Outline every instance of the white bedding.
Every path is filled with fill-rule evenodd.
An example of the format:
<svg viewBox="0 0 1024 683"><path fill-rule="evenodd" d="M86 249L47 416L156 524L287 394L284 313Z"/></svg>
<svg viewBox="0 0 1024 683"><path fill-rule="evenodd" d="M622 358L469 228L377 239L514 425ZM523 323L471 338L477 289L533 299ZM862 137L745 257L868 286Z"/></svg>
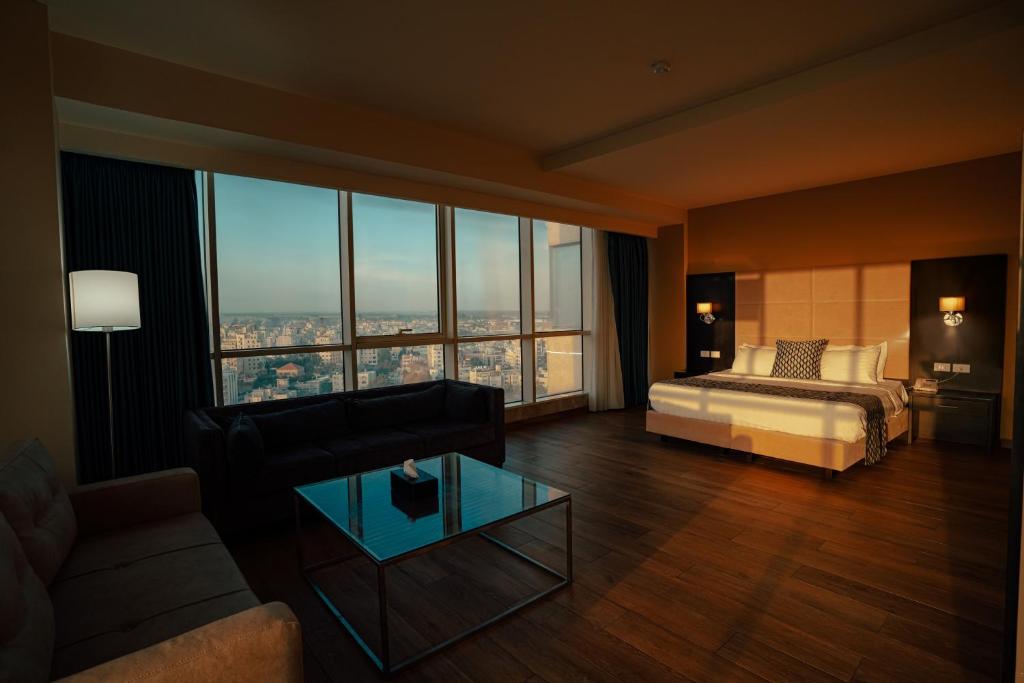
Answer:
<svg viewBox="0 0 1024 683"><path fill-rule="evenodd" d="M866 417L864 409L852 404L783 397L746 392L683 386L659 381L650 388L649 395L652 409L667 414L806 436L831 439L853 443L865 437ZM837 390L875 395L881 398L888 418L905 410L908 398L904 385L897 380L883 380L876 384L857 384L775 378L724 371L703 375L710 379L751 383L759 383L833 391Z"/></svg>

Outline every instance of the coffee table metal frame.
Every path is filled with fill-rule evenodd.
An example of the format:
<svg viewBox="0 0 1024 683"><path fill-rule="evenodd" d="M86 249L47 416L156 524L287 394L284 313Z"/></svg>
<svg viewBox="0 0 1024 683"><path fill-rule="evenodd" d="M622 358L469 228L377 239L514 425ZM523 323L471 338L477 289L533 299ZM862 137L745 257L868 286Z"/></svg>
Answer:
<svg viewBox="0 0 1024 683"><path fill-rule="evenodd" d="M377 557L361 543L334 524L320 511L295 491L294 496L299 568L303 576L334 616L382 673L391 675L493 624L527 606L572 583L572 507L570 494L484 525L383 560ZM556 584L519 601L497 614L397 663L391 663L388 618L387 569L401 562L477 535L560 580ZM376 653L326 593L313 576L312 571L350 560L352 555L306 565L304 559L302 525L302 506L303 502L327 521L329 525L375 565L377 577L381 652ZM496 538L487 532L523 518L560 505L565 506L565 570L564 574Z"/></svg>

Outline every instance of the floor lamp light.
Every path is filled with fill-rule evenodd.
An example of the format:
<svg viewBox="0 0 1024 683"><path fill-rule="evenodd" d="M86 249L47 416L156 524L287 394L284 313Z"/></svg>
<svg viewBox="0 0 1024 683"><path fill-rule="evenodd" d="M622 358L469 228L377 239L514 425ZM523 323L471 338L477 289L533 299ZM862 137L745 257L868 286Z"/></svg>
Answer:
<svg viewBox="0 0 1024 683"><path fill-rule="evenodd" d="M111 471L111 478L116 477L111 349L111 332L139 329L141 325L137 275L129 272L102 270L73 271L69 275L69 287L72 323L73 330L83 332L104 332L106 340L106 360Z"/></svg>

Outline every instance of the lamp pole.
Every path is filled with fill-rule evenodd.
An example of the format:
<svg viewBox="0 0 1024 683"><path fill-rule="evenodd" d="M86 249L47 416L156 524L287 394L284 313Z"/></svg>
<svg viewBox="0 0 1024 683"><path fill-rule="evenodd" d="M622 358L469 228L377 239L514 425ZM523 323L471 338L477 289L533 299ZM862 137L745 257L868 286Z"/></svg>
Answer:
<svg viewBox="0 0 1024 683"><path fill-rule="evenodd" d="M116 478L115 433L114 426L112 371L111 335L112 327L104 327L105 336L106 356L107 384L108 404L108 420L110 448L111 480Z"/></svg>

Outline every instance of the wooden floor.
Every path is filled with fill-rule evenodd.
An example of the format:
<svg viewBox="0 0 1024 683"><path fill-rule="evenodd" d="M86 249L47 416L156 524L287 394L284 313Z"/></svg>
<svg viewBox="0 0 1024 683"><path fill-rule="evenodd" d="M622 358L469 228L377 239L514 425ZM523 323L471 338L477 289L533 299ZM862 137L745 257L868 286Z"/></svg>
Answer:
<svg viewBox="0 0 1024 683"><path fill-rule="evenodd" d="M872 467L856 466L832 481L764 458L748 464L739 456L684 442L666 443L644 432L642 411L573 416L510 430L506 468L569 490L573 494L575 584L396 676L395 680L550 681L573 680L856 680L925 681L988 680L998 676L1006 533L1008 453L990 455L968 448L919 442L912 446L894 444L884 462ZM381 680L371 665L298 575L292 535L283 530L229 544L260 599L286 601L303 624L308 681ZM427 596L476 608L499 598L504 585L516 585L516 576L472 567L474 553L457 547L431 571L411 571L404 579ZM555 562L562 537L557 514L549 520L526 520L505 536L519 547Z"/></svg>

